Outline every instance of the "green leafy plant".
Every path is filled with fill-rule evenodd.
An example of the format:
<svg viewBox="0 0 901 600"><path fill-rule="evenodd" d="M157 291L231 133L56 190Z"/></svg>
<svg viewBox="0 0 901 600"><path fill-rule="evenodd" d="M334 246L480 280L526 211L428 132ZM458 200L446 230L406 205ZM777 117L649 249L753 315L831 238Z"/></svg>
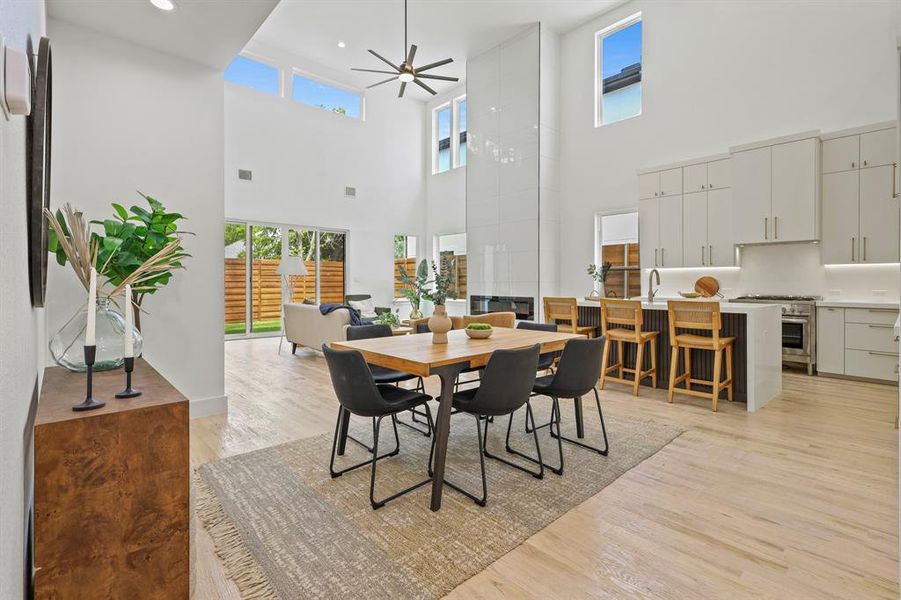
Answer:
<svg viewBox="0 0 901 600"><path fill-rule="evenodd" d="M605 262L600 266L592 264L588 265L587 272L595 282L600 284L604 283L612 266L612 262Z"/></svg>
<svg viewBox="0 0 901 600"><path fill-rule="evenodd" d="M400 326L400 320L398 315L392 311L388 311L380 314L375 318L371 321L375 324L381 324L388 325L395 328Z"/></svg>
<svg viewBox="0 0 901 600"><path fill-rule="evenodd" d="M448 295L448 291L451 281L448 271L443 265L440 269L435 261L432 261L431 266L434 277L433 279L434 289L424 291L423 297L437 306L445 304Z"/></svg>
<svg viewBox="0 0 901 600"><path fill-rule="evenodd" d="M127 211L121 204L113 203L114 217L103 220L92 220L90 224L103 226L103 234L90 231L90 246L96 249L91 264L114 288L109 296L120 294L126 284L132 285L133 302L139 309L145 296L168 284L174 271L183 268L182 260L188 256L181 244L181 236L187 233L178 229L178 222L186 218L181 213L168 213L161 202L138 192L148 203L149 209L134 205ZM48 215L51 226L48 238L48 251L54 254L58 263L64 266L71 257L71 216L77 214L68 207L66 215L59 209L55 215ZM136 325L140 326L140 311L135 311Z"/></svg>
<svg viewBox="0 0 901 600"><path fill-rule="evenodd" d="M492 325L485 323L470 323L467 327L467 329L474 330L492 330Z"/></svg>
<svg viewBox="0 0 901 600"><path fill-rule="evenodd" d="M428 280L429 270L427 261L424 258L419 264L414 278L409 275L403 265L398 266L400 278L405 287L401 290L405 298L409 300L414 311L419 311L422 298L428 293L428 286L432 282Z"/></svg>

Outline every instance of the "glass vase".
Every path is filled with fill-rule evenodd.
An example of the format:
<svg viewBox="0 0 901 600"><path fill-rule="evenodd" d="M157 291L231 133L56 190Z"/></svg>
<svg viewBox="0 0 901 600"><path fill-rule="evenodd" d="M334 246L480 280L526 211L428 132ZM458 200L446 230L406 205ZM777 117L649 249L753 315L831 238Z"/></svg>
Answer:
<svg viewBox="0 0 901 600"><path fill-rule="evenodd" d="M124 359L124 340L125 322L124 318L108 298L98 298L95 306L96 314L95 329L96 357L94 365L94 371L112 370L122 366ZM87 306L82 306L51 339L49 347L52 357L57 364L71 371L82 372L86 371L86 365L84 361L84 348L87 319ZM144 339L138 330L134 328L134 356L140 356Z"/></svg>

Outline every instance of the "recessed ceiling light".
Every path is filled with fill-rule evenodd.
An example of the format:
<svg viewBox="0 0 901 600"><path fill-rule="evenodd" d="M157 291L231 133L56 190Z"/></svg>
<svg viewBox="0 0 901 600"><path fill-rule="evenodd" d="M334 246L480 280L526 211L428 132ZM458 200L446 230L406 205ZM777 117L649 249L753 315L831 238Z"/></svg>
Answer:
<svg viewBox="0 0 901 600"><path fill-rule="evenodd" d="M340 48L345 48L346 46L346 45L344 41L338 41L337 46Z"/></svg>
<svg viewBox="0 0 901 600"><path fill-rule="evenodd" d="M151 4L152 4L159 9L166 11L172 11L175 7L175 3L171 0L150 0Z"/></svg>

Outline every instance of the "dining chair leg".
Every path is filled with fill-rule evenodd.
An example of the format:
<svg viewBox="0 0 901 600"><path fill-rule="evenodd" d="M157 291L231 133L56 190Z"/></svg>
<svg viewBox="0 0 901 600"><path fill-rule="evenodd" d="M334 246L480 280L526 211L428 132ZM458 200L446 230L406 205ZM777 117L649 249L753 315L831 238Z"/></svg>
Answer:
<svg viewBox="0 0 901 600"><path fill-rule="evenodd" d="M478 497L450 481L444 478L444 484L474 501L478 505L484 507L487 503L487 481L485 465L485 442L482 431L481 424L482 416L473 414L477 425L477 435L479 447L479 454L482 485L482 496ZM430 477L433 477L433 470L431 464L434 452L435 440L433 436L432 447L429 459L429 471ZM486 427L485 434L487 437L487 429L488 425L486 420Z"/></svg>
<svg viewBox="0 0 901 600"><path fill-rule="evenodd" d="M669 377L669 382L667 399L669 403L673 402L675 382L677 374L679 347L677 346L671 346L671 355Z"/></svg>
<svg viewBox="0 0 901 600"><path fill-rule="evenodd" d="M368 465L375 460L380 460L394 456L399 453L399 438L397 429L395 423L394 428L396 446L392 451L377 457L377 452L372 452L372 458L339 470L335 470L335 459L336 459L338 443L342 426L342 421L344 410L342 406L339 410L329 466L330 477L336 478L348 472ZM375 419L373 419L373 425L375 425ZM375 442L373 448L375 451Z"/></svg>
<svg viewBox="0 0 901 600"><path fill-rule="evenodd" d="M535 440L537 452L537 459L526 454L513 449L510 444L510 435L512 427L513 417L513 412L509 415L507 432L505 442L505 449L508 453L513 454L538 465L540 469L536 472L510 461L490 453L487 448L488 426L486 422L485 432L484 453L486 457L500 462L529 474L538 479L542 479L544 472L544 465L542 461L535 423L533 414L529 403L527 401L526 406L526 418L532 421L531 433L533 434Z"/></svg>
<svg viewBox="0 0 901 600"><path fill-rule="evenodd" d="M595 451L604 456L607 456L609 449L606 432L597 389L593 388L596 399L596 403L598 411L604 442L604 447L603 449L563 436L560 431L558 422L558 427L556 435L551 428L551 436L556 437L560 440L579 446L586 449ZM559 412L559 404L557 409Z"/></svg>
<svg viewBox="0 0 901 600"><path fill-rule="evenodd" d="M633 395L637 397L639 394L643 364L644 343L640 341L637 345L636 355L635 372L633 386Z"/></svg>
<svg viewBox="0 0 901 600"><path fill-rule="evenodd" d="M714 363L712 383L712 408L713 412L717 412L717 406L720 389L721 368L722 356L722 351L718 349L714 351Z"/></svg>
<svg viewBox="0 0 901 600"><path fill-rule="evenodd" d="M384 415L374 419L373 425L373 446L375 450L371 464L371 468L369 498L373 511L382 507L388 502L423 486L431 483L431 476L428 478L380 500L375 500L375 490L377 454L380 425ZM395 436L397 436L396 420L394 418L395 415L391 415L394 424Z"/></svg>
<svg viewBox="0 0 901 600"><path fill-rule="evenodd" d="M559 463L557 469L548 465L549 469L556 474L562 476L564 469L564 463L562 445L562 437L560 434L560 428L561 416L558 398L554 397L552 400L552 411L549 431L552 437L557 439ZM557 435L554 435L554 425L556 425Z"/></svg>
<svg viewBox="0 0 901 600"><path fill-rule="evenodd" d="M605 382L607 373L607 368L609 360L609 354L611 342L610 338L605 338L602 357L602 366L599 383L600 389L604 389Z"/></svg>

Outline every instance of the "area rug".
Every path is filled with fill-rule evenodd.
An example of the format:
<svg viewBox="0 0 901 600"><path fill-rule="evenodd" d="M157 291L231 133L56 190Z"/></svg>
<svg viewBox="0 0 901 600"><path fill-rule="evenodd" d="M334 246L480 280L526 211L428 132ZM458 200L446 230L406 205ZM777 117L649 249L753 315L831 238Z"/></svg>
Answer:
<svg viewBox="0 0 901 600"><path fill-rule="evenodd" d="M547 472L541 480L492 460L486 460L489 498L484 508L445 486L442 509L434 514L429 509L430 486L425 486L373 512L368 501L369 468L362 468L332 480L327 469L332 440L330 433L207 463L198 468L195 480L198 516L211 536L229 577L234 580L245 599L337 598L439 598L641 462L659 451L684 430L670 424L621 416L606 418L611 453L606 457L564 443L565 471L563 477ZM378 463L376 497L383 497L425 478L430 439L400 426L401 453ZM475 420L467 414L453 415L445 478L477 494L481 491ZM534 441L523 431L523 411L515 415L511 443L517 449L534 451ZM601 443L600 430L593 402L585 402L586 441ZM491 425L488 449L504 456L505 417ZM366 459L366 451L349 441L346 455L340 458L339 467ZM546 429L541 429L542 452L548 462L555 464L557 448ZM352 418L351 432L360 439L371 439L369 420ZM572 435L574 418L571 401L563 401L563 435ZM380 450L393 448L393 433L387 420L383 422ZM535 398L536 418L548 420L549 403Z"/></svg>

